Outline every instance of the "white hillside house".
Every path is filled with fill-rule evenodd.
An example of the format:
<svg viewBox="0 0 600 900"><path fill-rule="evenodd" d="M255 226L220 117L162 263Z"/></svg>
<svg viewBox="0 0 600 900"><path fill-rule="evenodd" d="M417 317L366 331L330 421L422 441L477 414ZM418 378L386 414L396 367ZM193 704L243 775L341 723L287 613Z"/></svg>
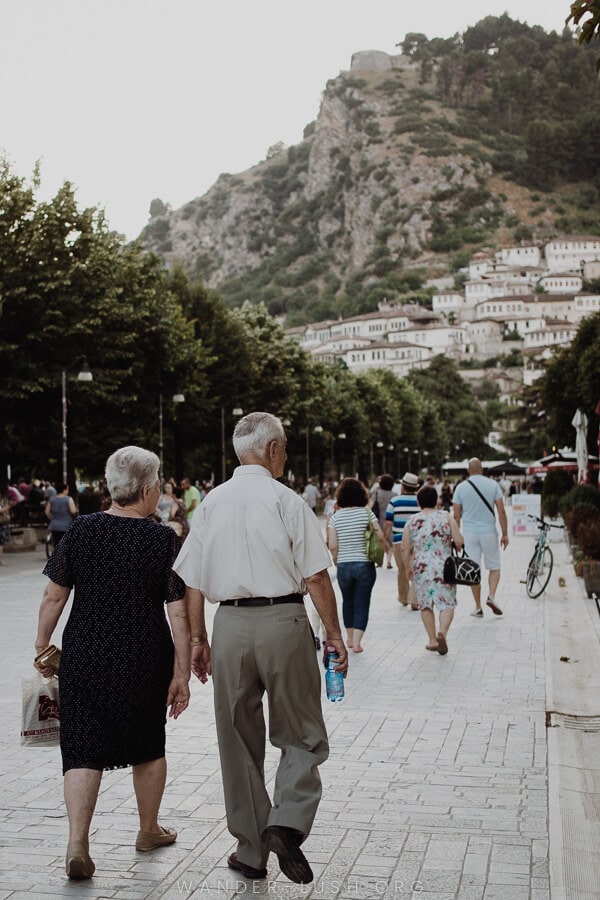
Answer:
<svg viewBox="0 0 600 900"><path fill-rule="evenodd" d="M546 264L549 270L553 272L565 272L580 271L584 264L595 261L600 261L600 237L584 235L564 237L550 241L546 244L544 249Z"/></svg>
<svg viewBox="0 0 600 900"><path fill-rule="evenodd" d="M556 348L570 344L582 319L600 311L600 294L582 293L583 279L600 278L600 238L592 236L562 238L548 242L544 247L533 245L509 247L494 253L477 253L470 262L464 292L451 289L446 280L438 284L440 291L432 297L432 309L384 300L375 311L343 319L331 319L287 331L316 359L331 363L342 360L352 372L385 367L403 377L413 368L427 366L434 355L443 354L457 361L506 356L516 349L524 352L523 383L530 384L541 374L541 361L551 355ZM515 398L518 381L511 373L501 384L501 396L509 403Z"/></svg>

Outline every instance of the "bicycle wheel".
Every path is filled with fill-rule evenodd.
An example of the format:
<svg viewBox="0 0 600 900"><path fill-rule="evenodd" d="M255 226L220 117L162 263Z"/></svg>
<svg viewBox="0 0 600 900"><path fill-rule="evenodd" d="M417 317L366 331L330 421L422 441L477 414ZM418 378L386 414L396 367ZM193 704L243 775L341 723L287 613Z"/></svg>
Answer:
<svg viewBox="0 0 600 900"><path fill-rule="evenodd" d="M545 546L539 555L536 551L529 563L527 570L526 587L527 593L530 598L537 598L543 593L550 579L553 566L553 557L552 552L548 546Z"/></svg>

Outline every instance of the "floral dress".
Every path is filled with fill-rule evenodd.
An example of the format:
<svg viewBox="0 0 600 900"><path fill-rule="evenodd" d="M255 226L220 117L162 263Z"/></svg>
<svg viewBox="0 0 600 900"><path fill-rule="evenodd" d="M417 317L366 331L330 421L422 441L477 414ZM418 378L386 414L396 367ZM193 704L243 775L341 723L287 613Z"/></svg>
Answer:
<svg viewBox="0 0 600 900"><path fill-rule="evenodd" d="M456 586L444 583L443 578L444 562L451 552L452 536L448 513L442 510L436 510L431 513L418 512L407 522L407 527L413 547L414 586L419 609L449 609L456 607Z"/></svg>

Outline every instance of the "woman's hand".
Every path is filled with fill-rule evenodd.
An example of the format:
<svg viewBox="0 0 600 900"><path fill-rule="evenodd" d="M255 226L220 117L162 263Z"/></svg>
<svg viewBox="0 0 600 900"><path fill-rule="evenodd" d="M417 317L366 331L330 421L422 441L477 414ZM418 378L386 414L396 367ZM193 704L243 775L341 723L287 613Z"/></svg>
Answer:
<svg viewBox="0 0 600 900"><path fill-rule="evenodd" d="M33 667L45 678L50 678L56 675L56 670L49 666L43 666L36 662L34 657ZM36 656L43 650L45 649L45 647L35 646Z"/></svg>
<svg viewBox="0 0 600 900"><path fill-rule="evenodd" d="M174 676L169 686L166 704L169 708L169 716L177 719L180 714L186 710L189 704L190 694L188 679L178 676Z"/></svg>
<svg viewBox="0 0 600 900"><path fill-rule="evenodd" d="M207 639L199 643L192 645L191 662L191 668L194 675L203 683L208 682L208 676L212 674L211 664L210 646Z"/></svg>

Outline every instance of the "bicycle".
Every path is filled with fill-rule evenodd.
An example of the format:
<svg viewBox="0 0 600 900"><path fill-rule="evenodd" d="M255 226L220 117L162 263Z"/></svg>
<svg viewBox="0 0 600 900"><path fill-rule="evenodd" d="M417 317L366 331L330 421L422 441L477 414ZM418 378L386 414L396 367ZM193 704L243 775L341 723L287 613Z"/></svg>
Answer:
<svg viewBox="0 0 600 900"><path fill-rule="evenodd" d="M533 555L528 564L525 584L528 597L534 599L539 597L545 589L550 579L553 568L553 555L548 543L548 533L551 528L564 529L565 525L553 525L533 515L529 515L529 518L534 519L538 524L539 533Z"/></svg>

